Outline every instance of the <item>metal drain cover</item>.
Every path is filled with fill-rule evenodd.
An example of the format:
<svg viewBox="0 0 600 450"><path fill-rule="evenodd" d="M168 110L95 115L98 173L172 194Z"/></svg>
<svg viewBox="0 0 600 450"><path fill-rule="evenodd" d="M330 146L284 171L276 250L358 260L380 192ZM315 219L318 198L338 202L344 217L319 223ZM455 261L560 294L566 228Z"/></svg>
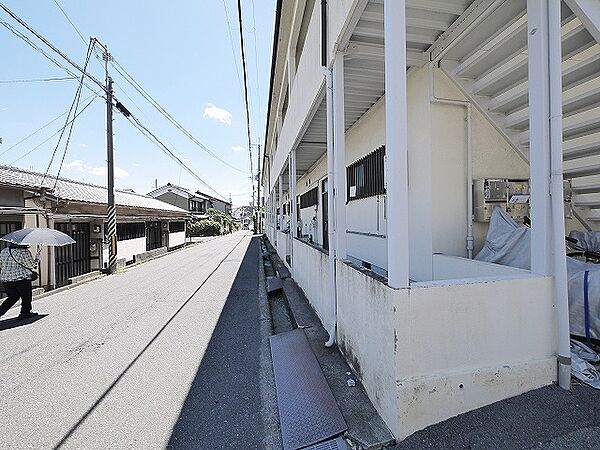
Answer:
<svg viewBox="0 0 600 450"><path fill-rule="evenodd" d="M280 278L276 277L268 277L267 280L267 291L269 294L280 290L283 288L282 280Z"/></svg>
<svg viewBox="0 0 600 450"><path fill-rule="evenodd" d="M347 430L347 426L319 364L302 329L298 329L271 336L270 339L282 438L284 450L296 450L318 443L339 435Z"/></svg>

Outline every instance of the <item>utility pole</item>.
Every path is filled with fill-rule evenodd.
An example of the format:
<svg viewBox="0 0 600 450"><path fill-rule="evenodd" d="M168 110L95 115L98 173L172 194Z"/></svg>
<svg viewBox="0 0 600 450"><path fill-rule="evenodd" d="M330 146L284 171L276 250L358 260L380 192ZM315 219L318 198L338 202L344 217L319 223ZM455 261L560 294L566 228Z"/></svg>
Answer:
<svg viewBox="0 0 600 450"><path fill-rule="evenodd" d="M97 38L92 38L93 42L103 48L102 58L105 64L105 84L107 117L107 178L108 197L107 216L107 224L106 233L109 245L109 250L108 273L112 274L116 272L117 262L117 232L116 210L114 190L114 157L113 134L113 81L109 74L108 67L111 60L111 56L106 45L102 44Z"/></svg>

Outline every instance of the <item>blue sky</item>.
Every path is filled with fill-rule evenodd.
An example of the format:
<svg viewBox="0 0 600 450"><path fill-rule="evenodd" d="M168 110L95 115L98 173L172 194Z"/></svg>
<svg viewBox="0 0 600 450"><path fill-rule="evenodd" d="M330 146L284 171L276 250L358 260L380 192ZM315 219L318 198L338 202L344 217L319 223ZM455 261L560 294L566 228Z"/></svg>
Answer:
<svg viewBox="0 0 600 450"><path fill-rule="evenodd" d="M108 45L113 56L151 95L201 142L232 165L247 170L249 166L241 74L236 0L134 1L107 1L57 0L86 39L93 35ZM77 80L33 83L8 83L4 81L69 76L63 71L0 25L0 138L0 163L41 171L45 171L57 141L57 136L33 151L35 147L62 127L64 116L31 138L9 150L17 142L69 109L77 87ZM151 130L215 190L226 197L231 194L235 205L247 204L251 197L250 176L229 168L205 153L168 122L112 68L115 85L115 95ZM202 185L150 142L117 112L114 124L115 138L116 186L147 194L157 179L159 185L171 182L190 188L207 191ZM242 0L248 70L253 142L263 141L264 136L275 6L275 0ZM60 176L106 185L105 101L99 98L77 119ZM4 4L77 62L83 64L87 47L52 0L6 0ZM98 78L104 80L103 69L99 61L92 59L88 70ZM64 148L61 144L49 173L56 173ZM1 19L20 29L4 12L0 12ZM229 34L225 11L229 14L233 47ZM84 88L82 100L93 94Z"/></svg>

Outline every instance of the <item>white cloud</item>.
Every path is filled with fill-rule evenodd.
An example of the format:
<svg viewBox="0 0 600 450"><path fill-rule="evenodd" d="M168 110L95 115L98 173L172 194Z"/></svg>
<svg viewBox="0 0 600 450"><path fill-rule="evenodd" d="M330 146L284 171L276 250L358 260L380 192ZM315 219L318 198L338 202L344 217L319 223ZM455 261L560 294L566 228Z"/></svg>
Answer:
<svg viewBox="0 0 600 450"><path fill-rule="evenodd" d="M85 149L89 147L88 144L82 143L80 143L79 146L80 147L78 148Z"/></svg>
<svg viewBox="0 0 600 450"><path fill-rule="evenodd" d="M238 152L245 150L245 147L243 146L237 145L232 147L232 150L237 153Z"/></svg>
<svg viewBox="0 0 600 450"><path fill-rule="evenodd" d="M136 167L141 167L141 164L136 163L132 163L132 166L138 168Z"/></svg>
<svg viewBox="0 0 600 450"><path fill-rule="evenodd" d="M63 165L65 169L71 169L71 170L89 174L95 176L106 176L107 172L107 168L104 166L91 166L86 164L81 160L74 160L69 163ZM120 178L128 176L128 172L121 168L115 165L115 178Z"/></svg>
<svg viewBox="0 0 600 450"><path fill-rule="evenodd" d="M228 111L224 109L218 107L210 103L204 109L203 117L208 117L219 121L225 124L230 126L232 122L232 114Z"/></svg>

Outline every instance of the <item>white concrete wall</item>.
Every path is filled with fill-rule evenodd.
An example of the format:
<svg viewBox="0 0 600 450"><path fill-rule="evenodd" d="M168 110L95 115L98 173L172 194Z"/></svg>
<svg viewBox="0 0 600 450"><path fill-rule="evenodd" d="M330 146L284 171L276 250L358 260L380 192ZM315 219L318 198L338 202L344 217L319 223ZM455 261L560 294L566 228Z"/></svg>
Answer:
<svg viewBox="0 0 600 450"><path fill-rule="evenodd" d="M119 241L118 240L117 247L117 259L124 259L128 262L133 260L134 255L146 252L146 237L144 237ZM109 261L109 251L108 247L103 249L103 261Z"/></svg>
<svg viewBox="0 0 600 450"><path fill-rule="evenodd" d="M438 254L433 254L433 280L459 280L463 282L480 282L484 279L497 278L532 278L530 271L503 265L474 260L460 257ZM425 285L429 282L414 283L415 287L421 284Z"/></svg>
<svg viewBox="0 0 600 450"><path fill-rule="evenodd" d="M552 383L557 377L555 321L551 278L534 278L448 286L410 289L401 300L396 315L398 342L396 354L398 397L401 413L395 435L402 438L417 430L459 414Z"/></svg>
<svg viewBox="0 0 600 450"><path fill-rule="evenodd" d="M361 380L369 397L383 419L394 434L399 437L399 405L397 400L396 373L396 361L395 357L398 337L395 325L395 317L401 292L394 290L345 264L338 261L336 266L338 313L337 342L347 360Z"/></svg>
<svg viewBox="0 0 600 450"><path fill-rule="evenodd" d="M304 242L294 239L293 242L293 261L295 281L304 292L323 324L329 324L333 320L332 311L331 298L329 294L329 279L330 275L328 255Z"/></svg>
<svg viewBox="0 0 600 450"><path fill-rule="evenodd" d="M552 283L550 278L532 277L476 283L455 283L414 287L402 290L394 290L345 264L337 262L338 293L338 342L346 357L360 377L371 400L396 437L401 439L420 429L458 414L552 383L556 378L556 343Z"/></svg>
<svg viewBox="0 0 600 450"><path fill-rule="evenodd" d="M170 233L169 234L169 248L172 248L186 244L185 243L185 231L182 232Z"/></svg>
<svg viewBox="0 0 600 450"><path fill-rule="evenodd" d="M290 254L289 251L289 234L281 231L277 230L276 249L279 256L282 261L288 266L286 256Z"/></svg>

